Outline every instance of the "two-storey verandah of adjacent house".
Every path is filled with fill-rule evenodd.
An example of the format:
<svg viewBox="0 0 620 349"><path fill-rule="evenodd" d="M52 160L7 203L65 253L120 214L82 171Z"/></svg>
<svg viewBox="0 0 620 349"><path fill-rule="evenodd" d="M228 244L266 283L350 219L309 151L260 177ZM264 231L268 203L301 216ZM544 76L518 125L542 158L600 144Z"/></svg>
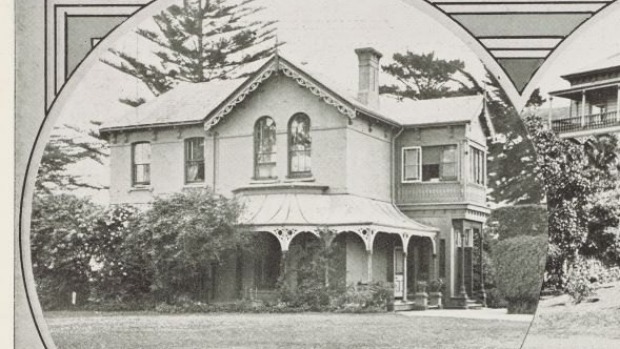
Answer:
<svg viewBox="0 0 620 349"><path fill-rule="evenodd" d="M583 137L596 134L620 132L620 53L602 61L573 73L562 76L572 86L561 90L550 92L551 98L558 97L570 100L570 107L561 115L556 115L550 110L549 117L549 126L562 137Z"/></svg>
<svg viewBox="0 0 620 349"><path fill-rule="evenodd" d="M455 306L467 307L466 296L474 297L473 270L473 238L480 235L488 210L486 206L486 140L481 121L484 115L482 96L461 97L427 101L403 101L379 97L379 54L375 49L361 49L357 52L360 72L358 98L352 98L281 56L272 57L246 79L212 81L208 83L182 85L119 120L105 124L100 131L111 141L111 203L148 204L155 195L208 186L217 192L238 197L244 208L239 224L241 229L254 232L263 239L261 254L250 256L232 256L219 267L214 279L214 297L220 300L235 299L251 288L257 293L269 293L286 266L294 267L294 256L286 256L291 246L322 237L327 242L338 241L343 247L343 277L346 284L385 281L395 283L395 298L405 301L416 288L417 281L443 278L447 283L447 294Z"/></svg>

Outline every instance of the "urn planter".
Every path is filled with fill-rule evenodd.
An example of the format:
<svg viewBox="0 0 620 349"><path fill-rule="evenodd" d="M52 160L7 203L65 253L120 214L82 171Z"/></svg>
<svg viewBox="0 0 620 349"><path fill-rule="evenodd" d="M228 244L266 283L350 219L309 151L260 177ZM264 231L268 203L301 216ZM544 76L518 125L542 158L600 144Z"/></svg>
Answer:
<svg viewBox="0 0 620 349"><path fill-rule="evenodd" d="M442 299L442 293L440 292L429 292L428 297L428 306L432 307L443 308Z"/></svg>

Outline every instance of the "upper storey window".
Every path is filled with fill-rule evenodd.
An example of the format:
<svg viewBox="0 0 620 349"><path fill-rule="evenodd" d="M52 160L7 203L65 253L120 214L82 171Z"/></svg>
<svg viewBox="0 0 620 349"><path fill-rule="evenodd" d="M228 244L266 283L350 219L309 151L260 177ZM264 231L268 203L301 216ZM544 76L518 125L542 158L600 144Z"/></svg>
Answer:
<svg viewBox="0 0 620 349"><path fill-rule="evenodd" d="M132 179L133 185L150 185L150 173L151 151L151 147L150 143L146 142L141 142L139 143L134 143L132 146Z"/></svg>
<svg viewBox="0 0 620 349"><path fill-rule="evenodd" d="M192 138L185 140L185 183L197 183L204 182L205 178L204 148L204 138Z"/></svg>
<svg viewBox="0 0 620 349"><path fill-rule="evenodd" d="M272 118L266 116L261 118L256 122L254 135L255 147L255 178L262 179L276 178L276 124Z"/></svg>
<svg viewBox="0 0 620 349"><path fill-rule="evenodd" d="M289 176L297 178L311 176L311 148L310 125L310 118L305 114L300 113L294 115L289 122Z"/></svg>
<svg viewBox="0 0 620 349"><path fill-rule="evenodd" d="M456 181L458 177L457 145L445 145L443 146L413 147L405 147L402 151L402 182L427 182Z"/></svg>
<svg viewBox="0 0 620 349"><path fill-rule="evenodd" d="M421 177L421 168L420 164L421 152L421 147L407 147L403 148L402 157L403 166L402 181L405 182L412 182L419 181Z"/></svg>
<svg viewBox="0 0 620 349"><path fill-rule="evenodd" d="M443 146L438 146L422 147L422 181L428 181L432 182L437 181L453 181L457 180L457 145L447 145Z"/></svg>
<svg viewBox="0 0 620 349"><path fill-rule="evenodd" d="M470 177L473 183L481 185L485 185L485 176L486 164L484 151L474 147L471 147L471 155L470 160L471 158L470 169Z"/></svg>

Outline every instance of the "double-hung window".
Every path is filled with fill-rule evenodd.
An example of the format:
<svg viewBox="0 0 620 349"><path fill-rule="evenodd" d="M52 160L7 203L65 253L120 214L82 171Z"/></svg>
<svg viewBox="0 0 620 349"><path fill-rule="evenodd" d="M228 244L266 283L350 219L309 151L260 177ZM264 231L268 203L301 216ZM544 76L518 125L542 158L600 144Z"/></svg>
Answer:
<svg viewBox="0 0 620 349"><path fill-rule="evenodd" d="M134 186L141 186L150 185L150 173L151 151L151 147L150 143L146 142L141 142L132 144L132 182Z"/></svg>
<svg viewBox="0 0 620 349"><path fill-rule="evenodd" d="M472 182L476 184L483 185L485 184L485 170L486 164L484 151L474 147L471 147L470 177Z"/></svg>
<svg viewBox="0 0 620 349"><path fill-rule="evenodd" d="M185 140L185 183L199 183L204 182L205 178L204 148L204 138L191 138Z"/></svg>

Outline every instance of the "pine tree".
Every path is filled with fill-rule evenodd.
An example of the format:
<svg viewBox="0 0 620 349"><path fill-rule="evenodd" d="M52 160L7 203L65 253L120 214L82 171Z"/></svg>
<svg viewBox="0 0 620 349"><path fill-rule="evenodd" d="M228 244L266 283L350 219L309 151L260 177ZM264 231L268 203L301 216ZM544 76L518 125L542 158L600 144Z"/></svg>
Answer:
<svg viewBox="0 0 620 349"><path fill-rule="evenodd" d="M429 99L465 95L472 95L479 93L482 89L475 79L466 71L464 62L460 60L446 60L435 57L434 52L423 54L416 54L409 51L403 54L397 53L393 55L394 63L382 66L383 70L397 79L401 85L382 85L379 93L391 94L410 99Z"/></svg>
<svg viewBox="0 0 620 349"><path fill-rule="evenodd" d="M140 57L115 49L109 49L113 56L109 58L102 58L103 62L142 81L155 96L165 93L181 82L206 82L216 79L224 79L238 76L234 70L241 65L267 57L272 52L274 45L268 44L275 36L274 21L261 21L250 18L264 8L254 5L256 0L184 0L182 5L173 5L152 18L158 30L141 28L136 31L138 35L154 44L156 48L154 52L157 62L150 63L146 57ZM134 106L141 104L144 100L132 100L124 98L122 102Z"/></svg>

